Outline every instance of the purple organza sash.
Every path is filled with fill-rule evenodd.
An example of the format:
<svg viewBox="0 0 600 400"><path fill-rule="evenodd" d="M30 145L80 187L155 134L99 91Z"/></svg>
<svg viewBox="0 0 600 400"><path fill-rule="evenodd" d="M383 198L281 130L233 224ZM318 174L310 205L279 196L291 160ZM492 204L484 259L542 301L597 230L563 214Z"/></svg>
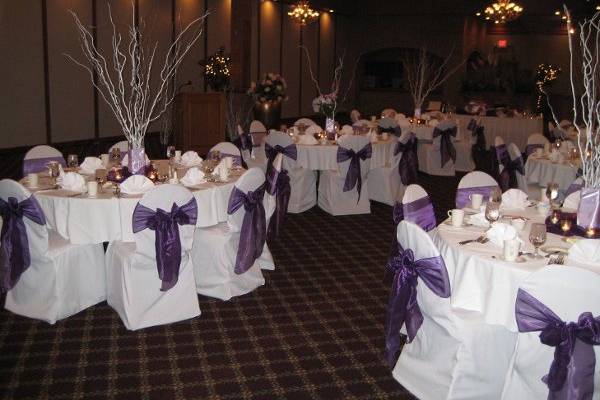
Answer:
<svg viewBox="0 0 600 400"><path fill-rule="evenodd" d="M402 184L406 186L417 182L418 178L417 172L418 168L417 141L416 136L412 132L405 143L398 142L394 150L394 156L401 152L402 152L398 168Z"/></svg>
<svg viewBox="0 0 600 400"><path fill-rule="evenodd" d="M283 147L284 146L278 145L272 146L265 142L265 153L267 157L268 161L268 169L272 168L272 165L275 159L278 154L282 154L294 160L298 159L297 158L297 148L295 144L291 144L287 146Z"/></svg>
<svg viewBox="0 0 600 400"><path fill-rule="evenodd" d="M31 159L25 159L23 162L23 176L27 176L30 173L36 173L44 171L48 169L47 164L52 161L57 162L64 167L66 167L65 159L61 156L54 156L52 157L39 158Z"/></svg>
<svg viewBox="0 0 600 400"><path fill-rule="evenodd" d="M254 191L250 191L246 194L235 186L229 199L228 210L228 214L233 214L243 206L245 211L240 234L240 240L236 257L235 266L234 270L236 274L242 274L252 267L255 261L262 253L266 238L266 225L265 210L263 204L265 189L264 183Z"/></svg>
<svg viewBox="0 0 600 400"><path fill-rule="evenodd" d="M499 186L485 186L465 188L458 188L457 190L455 202L457 208L461 209L468 205L471 201L469 196L473 194L482 194L484 198L483 201L488 201L493 191Z"/></svg>
<svg viewBox="0 0 600 400"><path fill-rule="evenodd" d="M436 227L436 221L433 207L429 197L425 196L412 202L404 204L399 202L395 204L393 211L393 220L396 225L403 220L411 222L419 226L426 231L430 231Z"/></svg>
<svg viewBox="0 0 600 400"><path fill-rule="evenodd" d="M548 346L555 347L554 358L548 374L541 379L547 384L549 391L548 399L555 400L563 399L574 400L592 399L594 388L595 354L593 346L600 345L600 317L595 317L589 312L583 312L579 317L577 322L564 322L550 309L523 289L519 289L516 302L516 321L520 332L531 332L540 331L540 342Z"/></svg>
<svg viewBox="0 0 600 400"><path fill-rule="evenodd" d="M13 288L18 281L21 275L29 266L31 262L27 232L25 223L22 219L25 217L40 225L45 225L46 222L44 214L36 199L32 196L20 202L14 197L9 197L7 201L0 199L0 215L3 219L3 223L0 238L0 266L3 277L0 290L5 292Z"/></svg>
<svg viewBox="0 0 600 400"><path fill-rule="evenodd" d="M527 144L526 146L525 153L527 157L529 156L536 151L537 148L545 149L545 145L541 143L535 143L533 144Z"/></svg>
<svg viewBox="0 0 600 400"><path fill-rule="evenodd" d="M290 179L286 170L278 171L275 168L271 168L267 173L267 191L270 195L274 195L276 200L276 207L274 213L271 218L268 229L268 237L273 238L279 236L280 229L283 225L289 202L291 192Z"/></svg>
<svg viewBox="0 0 600 400"><path fill-rule="evenodd" d="M386 349L385 354L388 364L393 367L397 359L400 343L399 331L405 323L408 336L408 342L412 342L424 320L417 301L417 290L418 278L422 279L426 286L438 296L448 298L451 292L449 279L445 264L441 256L426 258L419 260L414 260L414 252L410 249L404 250L399 243L397 252L389 258L386 268L394 275L391 293L389 298L386 322Z"/></svg>
<svg viewBox="0 0 600 400"><path fill-rule="evenodd" d="M358 196L357 204L359 203L362 187L362 177L360 164L360 160L365 160L371 158L372 152L372 145L369 143L357 152L351 149L347 149L343 147L339 146L337 152L337 162L339 163L350 160L350 162L345 179L343 190L345 192L352 190L355 186L357 188Z"/></svg>
<svg viewBox="0 0 600 400"><path fill-rule="evenodd" d="M190 201L181 207L173 203L170 213L159 208L155 211L138 203L134 209L132 226L134 234L147 228L155 232L155 247L158 275L162 282L160 291L166 291L173 287L177 283L181 261L181 243L179 231L179 225L195 225L196 223L198 210L195 198L191 198Z"/></svg>
<svg viewBox="0 0 600 400"><path fill-rule="evenodd" d="M252 147L253 147L251 138L248 133L243 133L239 135L240 141L240 146L241 150L245 150L252 151Z"/></svg>
<svg viewBox="0 0 600 400"><path fill-rule="evenodd" d="M577 223L580 227L587 228L591 227L595 229L600 228L600 189L588 188L581 188L581 198L577 214Z"/></svg>
<svg viewBox="0 0 600 400"><path fill-rule="evenodd" d="M486 142L484 133L484 129L483 125L479 125L475 119L471 119L467 127L467 130L471 131L471 135L472 137L476 137L476 146L482 149L486 149Z"/></svg>
<svg viewBox="0 0 600 400"><path fill-rule="evenodd" d="M232 158L234 167L235 166L242 166L242 159L240 155L225 153L219 151L219 155L220 159L221 160L228 157ZM215 151L211 151L207 154L207 158L214 158L214 156L218 153Z"/></svg>
<svg viewBox="0 0 600 400"><path fill-rule="evenodd" d="M518 188L517 173L524 175L525 173L523 161L520 156L506 163L503 170L500 174L499 178L500 182L500 186L503 192L511 188Z"/></svg>
<svg viewBox="0 0 600 400"><path fill-rule="evenodd" d="M510 158L505 144L502 144L496 147L495 148L496 158L499 165L503 165L505 168L510 162Z"/></svg>
<svg viewBox="0 0 600 400"><path fill-rule="evenodd" d="M566 197L575 192L582 189L583 185L579 183L574 182L572 183L571 183L567 190L565 194L565 198Z"/></svg>
<svg viewBox="0 0 600 400"><path fill-rule="evenodd" d="M433 132L433 139L441 135L440 141L440 145L441 167L443 167L451 158L455 163L456 159L456 150L452 142L452 137L456 137L457 133L457 127L455 126L444 130L441 130L436 127Z"/></svg>

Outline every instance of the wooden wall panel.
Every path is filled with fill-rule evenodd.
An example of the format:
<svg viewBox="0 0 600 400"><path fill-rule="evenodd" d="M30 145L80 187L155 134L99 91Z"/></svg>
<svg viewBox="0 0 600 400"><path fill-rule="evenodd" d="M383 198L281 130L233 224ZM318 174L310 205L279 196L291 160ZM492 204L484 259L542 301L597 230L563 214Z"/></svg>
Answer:
<svg viewBox="0 0 600 400"><path fill-rule="evenodd" d="M210 14L208 18L208 53L209 55L217 51L219 47L224 46L229 49L230 45L230 28L229 24L231 12L231 0L207 0Z"/></svg>
<svg viewBox="0 0 600 400"><path fill-rule="evenodd" d="M260 30L261 34L260 43L260 69L259 74L270 72L280 73L280 59L279 55L280 49L280 5L274 2L267 1L262 3L260 7L261 11L261 23Z"/></svg>
<svg viewBox="0 0 600 400"><path fill-rule="evenodd" d="M202 36L189 52L187 57L183 60L178 72L178 84L181 85L189 81L192 81L192 88L186 87L185 90L204 91L204 83L198 62L204 59L204 35ZM188 24L195 19L203 15L205 7L204 0L176 0L175 4L176 14L176 21L177 33ZM205 29L203 35L207 33Z"/></svg>
<svg viewBox="0 0 600 400"><path fill-rule="evenodd" d="M298 74L300 79L299 86L300 90L298 95L300 103L298 113L298 115L309 115L314 113L312 106L312 100L316 97L317 93L316 87L312 81L307 58L310 57L311 67L316 79L318 79L318 73L319 69L318 62L318 48L319 44L318 31L318 25L316 22L303 27L303 45L308 51L308 57L305 51L302 52L301 69ZM325 86L321 89L325 93L329 92L329 88Z"/></svg>
<svg viewBox="0 0 600 400"><path fill-rule="evenodd" d="M319 40L320 50L319 81L321 85L321 90L327 90L330 88L333 75L333 71L335 67L334 58L334 37L335 27L333 14L325 12L320 15L320 36Z"/></svg>
<svg viewBox="0 0 600 400"><path fill-rule="evenodd" d="M284 18L283 35L284 44L282 57L283 63L282 73L287 82L289 99L288 101L284 102L282 112L282 117L292 117L298 115L299 105L299 100L298 96L299 90L299 77L300 55L300 51L298 47L300 30L298 25L289 20L289 18Z"/></svg>
<svg viewBox="0 0 600 400"><path fill-rule="evenodd" d="M0 85L3 93L0 97L0 147L11 147L37 144L46 142L44 86L43 47L42 14L42 2L38 0L21 0L8 3L0 4L0 49L2 49L2 62L0 62Z"/></svg>

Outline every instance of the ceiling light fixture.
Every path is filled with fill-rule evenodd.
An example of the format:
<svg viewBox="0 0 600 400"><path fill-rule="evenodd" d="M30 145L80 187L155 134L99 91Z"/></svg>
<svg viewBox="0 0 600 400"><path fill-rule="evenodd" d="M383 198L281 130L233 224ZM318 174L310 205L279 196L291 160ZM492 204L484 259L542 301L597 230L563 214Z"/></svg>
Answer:
<svg viewBox="0 0 600 400"><path fill-rule="evenodd" d="M288 15L297 22L304 26L312 22L319 16L319 12L312 9L308 1L300 1L293 6L289 12L288 10Z"/></svg>
<svg viewBox="0 0 600 400"><path fill-rule="evenodd" d="M523 11L523 7L517 3L509 0L498 0L487 6L483 12L486 20L491 20L496 24L500 24L515 20L520 17ZM479 16L482 14L479 12L475 15Z"/></svg>

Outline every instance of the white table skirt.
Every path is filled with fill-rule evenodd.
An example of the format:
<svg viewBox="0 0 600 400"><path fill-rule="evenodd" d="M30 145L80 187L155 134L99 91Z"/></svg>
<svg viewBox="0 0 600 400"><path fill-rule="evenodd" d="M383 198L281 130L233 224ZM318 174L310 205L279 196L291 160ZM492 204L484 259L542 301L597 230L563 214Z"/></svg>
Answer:
<svg viewBox="0 0 600 400"><path fill-rule="evenodd" d="M433 235L433 239L446 263L452 288L451 305L455 308L479 312L487 324L501 325L512 331L518 331L516 324L514 311L517 292L520 285L530 274L546 266L548 259L536 260L526 257L527 262L521 263L505 262L499 259L503 249L489 242L485 244L472 243L460 246L458 242L479 237L486 229L477 227L455 228L442 223ZM544 217L538 214L533 207L526 210L504 210L506 215L519 215L531 218L519 236L523 242L521 250L528 252L533 251L533 247L529 242L528 238L531 222L543 222ZM546 246L558 246L568 248L569 244L561 240L560 236L548 233ZM578 265L590 270L590 266ZM600 266L594 272L600 273ZM567 260L567 264L574 264Z"/></svg>
<svg viewBox="0 0 600 400"><path fill-rule="evenodd" d="M303 168L313 170L338 170L337 155L338 145L305 145L297 144L297 165ZM396 144L396 140L391 138L385 141L379 141L372 144L371 169L379 168L388 165Z"/></svg>
<svg viewBox="0 0 600 400"><path fill-rule="evenodd" d="M532 184L536 184L542 187L546 187L551 182L558 183L560 191L566 191L570 185L576 178L577 171L579 167L577 164L564 163L553 163L547 159L539 159L533 155L528 158L528 159L525 165L525 174L527 182Z"/></svg>
<svg viewBox="0 0 600 400"><path fill-rule="evenodd" d="M45 213L48 226L73 244L84 244L108 242L118 240L133 243L132 220L133 211L141 196L124 196L118 199L112 195L112 190L107 189L96 198L88 198L84 195L72 197L76 193L63 190L46 190L33 193ZM229 198L237 177L227 183L206 183L198 186L199 189L191 189L198 204L198 212L197 227L205 227L214 225L227 220L227 209Z"/></svg>
<svg viewBox="0 0 600 400"><path fill-rule="evenodd" d="M506 144L513 142L523 152L526 147L528 137L534 133L543 133L543 121L541 118L507 117L475 116L458 114L454 116L457 120L459 125L459 129L465 130L471 120L475 119L481 123L484 127L484 132L488 148L494 145L495 136L501 136Z"/></svg>

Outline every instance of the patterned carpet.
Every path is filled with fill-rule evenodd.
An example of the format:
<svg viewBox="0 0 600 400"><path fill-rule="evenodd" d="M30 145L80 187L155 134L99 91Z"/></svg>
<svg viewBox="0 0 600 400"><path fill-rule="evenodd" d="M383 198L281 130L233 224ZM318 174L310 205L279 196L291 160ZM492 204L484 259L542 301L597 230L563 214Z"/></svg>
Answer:
<svg viewBox="0 0 600 400"><path fill-rule="evenodd" d="M391 219L391 207L372 203L372 213L368 215L333 217L315 208L300 215L289 215L282 236L270 244L278 270L265 272L267 284L252 293L227 302L200 297L201 316L189 321L132 332L126 330L115 312L104 302L53 326L0 311L0 393L3 399L353 399L408 399L412 398L393 378L383 359L385 310L389 288L382 282L384 267L394 231ZM423 175L420 180L431 195L439 220L452 205L456 183L456 178L436 178Z"/></svg>

